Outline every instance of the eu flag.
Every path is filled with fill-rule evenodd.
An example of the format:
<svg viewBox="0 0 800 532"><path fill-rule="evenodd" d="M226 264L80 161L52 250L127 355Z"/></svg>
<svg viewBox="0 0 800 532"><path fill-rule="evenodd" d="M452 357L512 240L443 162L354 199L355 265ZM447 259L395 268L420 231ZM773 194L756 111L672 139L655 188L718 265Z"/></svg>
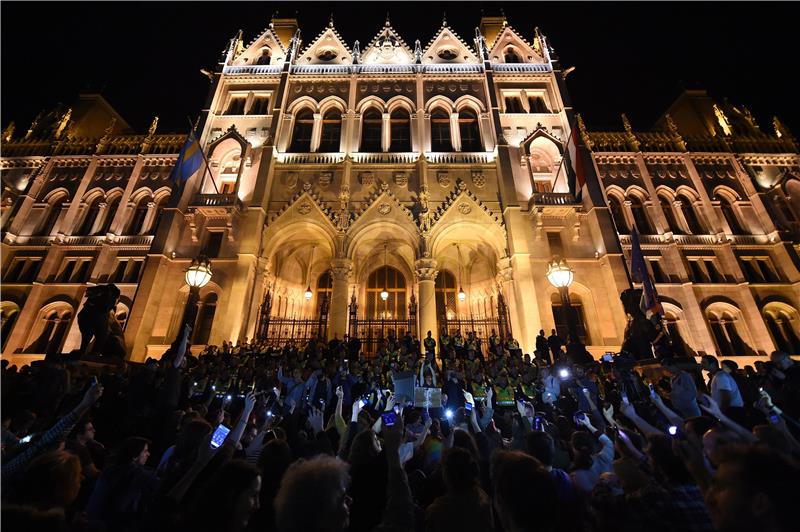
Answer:
<svg viewBox="0 0 800 532"><path fill-rule="evenodd" d="M177 183L182 183L188 180L197 170L201 165L203 161L203 153L198 141L192 132L190 132L181 150L176 164L171 173L171 179Z"/></svg>

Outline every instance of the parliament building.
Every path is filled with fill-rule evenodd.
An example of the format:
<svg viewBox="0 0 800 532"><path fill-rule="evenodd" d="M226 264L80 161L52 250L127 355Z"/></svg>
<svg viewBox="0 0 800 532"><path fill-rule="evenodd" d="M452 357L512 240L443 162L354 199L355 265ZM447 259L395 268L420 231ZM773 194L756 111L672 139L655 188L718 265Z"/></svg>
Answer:
<svg viewBox="0 0 800 532"><path fill-rule="evenodd" d="M438 335L442 329L512 336L531 354L539 329L566 331L568 311L574 313L580 337L595 356L619 349L627 322L618 294L629 286L630 232L635 225L673 336L692 353L761 358L778 348L800 355L800 158L797 141L777 117L769 127L759 126L745 107L713 99L703 91L685 91L649 130L636 130L622 114L619 131L588 131L565 89L566 70L545 34L519 32L502 17L484 17L473 35L459 36L445 21L431 38L407 43L387 18L370 41L346 43L331 22L314 37L290 18L274 18L264 32L247 42L240 33L230 40L210 77L211 92L201 111L197 134L208 161L181 187L169 179L187 132L161 133L156 117L146 134L137 134L99 94L82 94L72 106L40 114L28 129L7 125L2 136L2 356L19 364L79 347L78 320L88 286L114 282L122 293L116 312L132 362L160 356L178 334L189 293L184 274L195 256L209 256L213 275L199 293L192 340L195 347L256 338L277 343L356 334L369 353L388 332ZM553 257L562 257L573 271L569 308L545 275ZM570 187L570 164L582 172L577 187Z"/></svg>

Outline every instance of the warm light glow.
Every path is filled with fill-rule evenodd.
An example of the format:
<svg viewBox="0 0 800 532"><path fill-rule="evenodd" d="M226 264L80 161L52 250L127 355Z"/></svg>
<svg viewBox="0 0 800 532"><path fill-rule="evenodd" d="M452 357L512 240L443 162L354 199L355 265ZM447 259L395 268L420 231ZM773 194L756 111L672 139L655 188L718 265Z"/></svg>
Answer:
<svg viewBox="0 0 800 532"><path fill-rule="evenodd" d="M206 286L211 279L212 273L209 259L202 255L194 259L185 274L185 278L186 282L190 287L199 288Z"/></svg>
<svg viewBox="0 0 800 532"><path fill-rule="evenodd" d="M564 259L560 259L554 258L548 266L546 276L549 282L556 288L562 288L569 287L573 280L574 273Z"/></svg>
<svg viewBox="0 0 800 532"><path fill-rule="evenodd" d="M462 288L460 286L458 294L458 298L460 302L464 302L466 299L466 295Z"/></svg>
<svg viewBox="0 0 800 532"><path fill-rule="evenodd" d="M383 301L384 301L388 300L389 296L388 290L384 289L380 292L380 296Z"/></svg>
<svg viewBox="0 0 800 532"><path fill-rule="evenodd" d="M307 300L311 300L313 295L309 285L306 290L304 294L305 299Z"/></svg>

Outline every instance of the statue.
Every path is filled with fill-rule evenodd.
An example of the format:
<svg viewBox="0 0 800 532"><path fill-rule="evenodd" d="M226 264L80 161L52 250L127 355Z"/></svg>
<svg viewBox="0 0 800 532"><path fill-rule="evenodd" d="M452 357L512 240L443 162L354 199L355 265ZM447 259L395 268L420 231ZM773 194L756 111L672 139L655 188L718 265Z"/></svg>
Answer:
<svg viewBox="0 0 800 532"><path fill-rule="evenodd" d="M628 317L628 323L625 330L621 351L629 353L638 360L652 358L652 343L658 335L658 331L652 321L646 318L640 307L642 289L625 289L619 296Z"/></svg>
<svg viewBox="0 0 800 532"><path fill-rule="evenodd" d="M88 287L86 294L87 300L77 318L81 335L80 354L102 355L113 358L123 359L126 353L124 347L123 332L114 315L114 311L120 295L120 289L113 284ZM93 338L94 342L91 351L86 352Z"/></svg>

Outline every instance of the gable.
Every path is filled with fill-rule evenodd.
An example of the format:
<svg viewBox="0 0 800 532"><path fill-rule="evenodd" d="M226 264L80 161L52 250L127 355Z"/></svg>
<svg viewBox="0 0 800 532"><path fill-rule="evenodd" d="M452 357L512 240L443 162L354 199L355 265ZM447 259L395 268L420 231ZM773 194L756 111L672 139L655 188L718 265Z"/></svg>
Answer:
<svg viewBox="0 0 800 532"><path fill-rule="evenodd" d="M505 52L510 48L520 57L520 61L526 63L544 63L545 61L540 52L535 49L534 45L529 43L515 31L510 26L506 26L494 42L489 55L490 59L493 63L502 63L507 62L505 58Z"/></svg>
<svg viewBox="0 0 800 532"><path fill-rule="evenodd" d="M414 55L411 49L386 20L387 22L383 29L376 35L364 49L361 55L360 62L363 64L409 64L414 63Z"/></svg>
<svg viewBox="0 0 800 532"><path fill-rule="evenodd" d="M430 42L422 54L422 62L425 64L471 63L480 63L473 49L454 32L447 25L443 25L437 34Z"/></svg>
<svg viewBox="0 0 800 532"><path fill-rule="evenodd" d="M242 46L242 50L236 54L232 62L233 65L245 65L264 64L268 65L281 64L284 60L286 55L286 51L278 38L269 26L261 35L257 37L247 46Z"/></svg>
<svg viewBox="0 0 800 532"><path fill-rule="evenodd" d="M295 64L300 65L329 64L327 65L347 65L352 64L352 54L349 48L333 26L329 25L298 57Z"/></svg>
<svg viewBox="0 0 800 532"><path fill-rule="evenodd" d="M412 213L388 190L388 186L384 182L380 189L370 199L367 205L361 210L355 213L354 219L349 228L348 232L352 237L372 223L385 222L393 223L413 235L418 235L418 228Z"/></svg>

